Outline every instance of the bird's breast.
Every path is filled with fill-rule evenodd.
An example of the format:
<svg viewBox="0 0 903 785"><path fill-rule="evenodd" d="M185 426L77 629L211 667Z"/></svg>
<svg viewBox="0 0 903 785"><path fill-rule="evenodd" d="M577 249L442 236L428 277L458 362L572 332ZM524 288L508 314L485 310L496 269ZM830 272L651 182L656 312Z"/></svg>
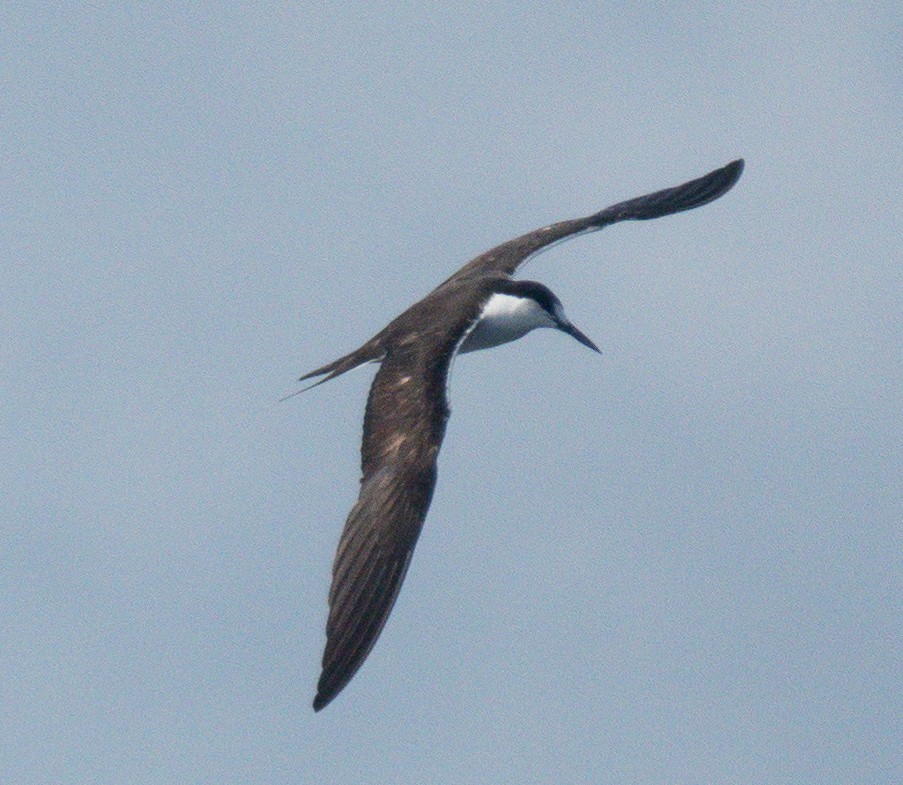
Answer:
<svg viewBox="0 0 903 785"><path fill-rule="evenodd" d="M481 311L476 324L460 347L459 352L469 352L493 347L519 339L527 333L536 328L553 326L553 321L546 311L534 300L496 292L488 300Z"/></svg>

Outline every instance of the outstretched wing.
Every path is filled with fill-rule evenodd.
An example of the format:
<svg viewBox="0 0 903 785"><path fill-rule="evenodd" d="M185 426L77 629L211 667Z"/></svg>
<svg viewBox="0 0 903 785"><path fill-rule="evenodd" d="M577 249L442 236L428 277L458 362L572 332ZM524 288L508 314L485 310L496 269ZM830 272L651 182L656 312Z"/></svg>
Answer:
<svg viewBox="0 0 903 785"><path fill-rule="evenodd" d="M496 275L512 275L527 258L547 246L570 236L600 229L623 220L648 220L699 207L720 197L732 188L742 174L744 163L742 159L738 159L695 180L613 205L591 216L560 222L528 233L504 243L486 252L469 262L444 283L450 282L473 276Z"/></svg>
<svg viewBox="0 0 903 785"><path fill-rule="evenodd" d="M451 357L465 327L444 336L411 332L409 342L386 355L371 387L366 410L362 448L362 478L359 496L347 519L334 561L327 631L327 640L314 708L319 711L333 699L358 670L375 643L393 607L428 510L436 480L436 464L449 412L445 391Z"/></svg>

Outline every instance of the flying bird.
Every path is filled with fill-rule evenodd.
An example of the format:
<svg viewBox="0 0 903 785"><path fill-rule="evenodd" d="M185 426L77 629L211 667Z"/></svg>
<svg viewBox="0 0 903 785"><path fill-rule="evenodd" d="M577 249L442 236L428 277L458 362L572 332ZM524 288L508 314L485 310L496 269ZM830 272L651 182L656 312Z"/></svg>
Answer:
<svg viewBox="0 0 903 785"><path fill-rule="evenodd" d="M362 476L359 495L345 523L333 565L325 648L313 709L320 711L345 687L371 651L391 611L408 568L436 484L438 455L450 412L447 396L447 382L452 360L457 354L489 348L518 339L535 328L556 328L598 353L596 345L569 321L557 296L541 283L510 278L530 256L556 242L627 220L648 220L699 207L724 195L739 180L745 163L740 158L695 180L613 205L591 216L559 222L517 237L476 257L356 350L301 377L299 381L324 377L305 389L316 386L365 363L380 363L366 403L361 451Z"/></svg>

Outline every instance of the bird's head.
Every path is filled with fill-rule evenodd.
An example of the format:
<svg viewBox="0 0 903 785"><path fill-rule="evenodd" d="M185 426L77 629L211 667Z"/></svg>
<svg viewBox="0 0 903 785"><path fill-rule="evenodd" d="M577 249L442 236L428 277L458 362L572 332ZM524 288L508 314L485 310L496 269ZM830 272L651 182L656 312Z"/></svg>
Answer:
<svg viewBox="0 0 903 785"><path fill-rule="evenodd" d="M569 335L585 346L596 352L601 353L595 343L569 321L558 297L545 285L535 281L507 279L499 282L495 288L497 294L510 296L522 301L515 306L524 313L524 317L532 319L534 323L531 328L545 327L557 329Z"/></svg>

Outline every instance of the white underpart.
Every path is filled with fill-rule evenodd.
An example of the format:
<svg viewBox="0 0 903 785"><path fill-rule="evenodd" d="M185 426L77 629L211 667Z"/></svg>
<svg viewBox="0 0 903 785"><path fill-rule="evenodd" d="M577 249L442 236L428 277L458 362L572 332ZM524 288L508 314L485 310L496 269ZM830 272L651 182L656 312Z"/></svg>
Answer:
<svg viewBox="0 0 903 785"><path fill-rule="evenodd" d="M556 326L554 321L550 316L535 300L506 294L494 293L484 306L475 325L466 336L460 347L459 352L464 353L494 347L520 338L533 329Z"/></svg>

